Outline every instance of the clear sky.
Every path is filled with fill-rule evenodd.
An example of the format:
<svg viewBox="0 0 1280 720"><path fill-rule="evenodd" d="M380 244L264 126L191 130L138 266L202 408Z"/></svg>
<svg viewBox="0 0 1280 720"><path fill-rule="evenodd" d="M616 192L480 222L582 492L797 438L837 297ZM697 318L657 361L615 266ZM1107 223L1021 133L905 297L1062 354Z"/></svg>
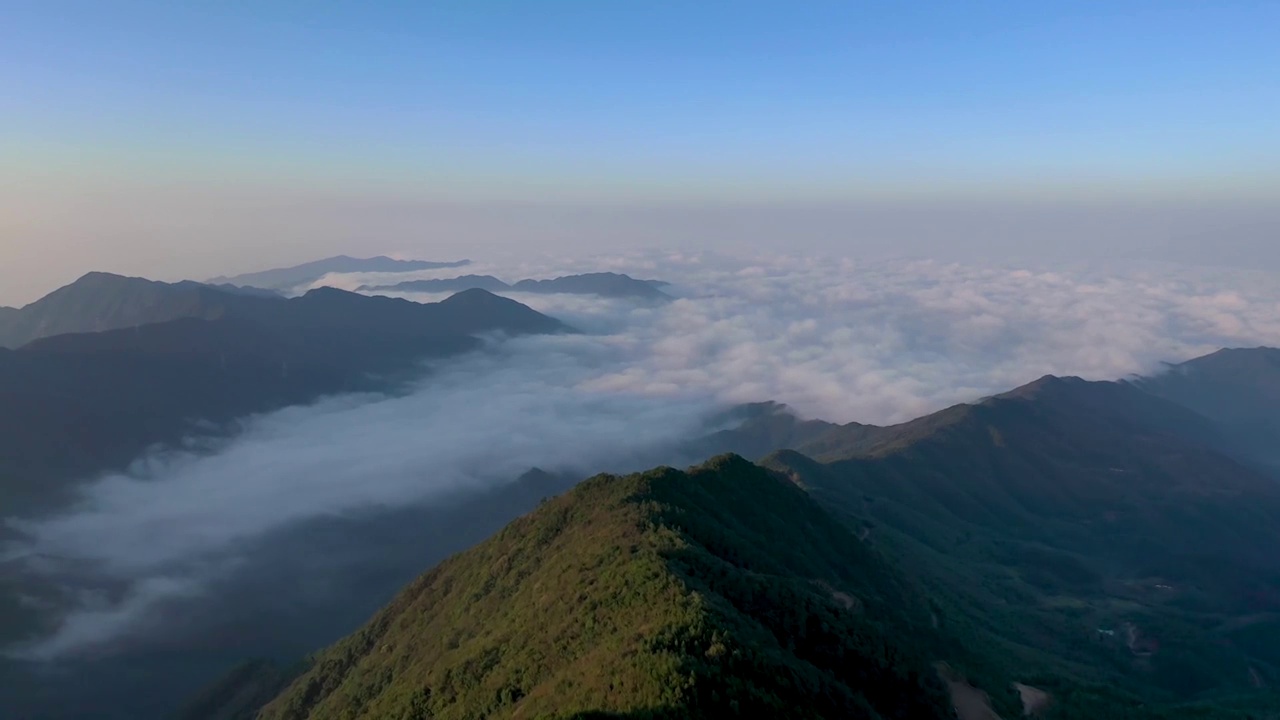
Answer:
<svg viewBox="0 0 1280 720"><path fill-rule="evenodd" d="M1215 0L946 2L565 0L392 2L9 0L0 3L0 260L0 303L27 299L37 286L115 258L121 270L142 272L161 248L178 257L155 265L160 274L251 269L259 263L243 255L257 243L263 261L300 259L359 240L380 251L415 245L403 236L387 238L326 235L316 209L352 206L344 228L370 219L370 207L411 207L423 219L441 202L483 210L552 202L586 208L729 203L775 204L954 201L980 196L983 202L1092 200L1280 202L1280 2ZM467 245L523 240L449 225ZM205 246L221 239L239 250L225 255ZM198 218L207 225L206 236L182 226Z"/></svg>

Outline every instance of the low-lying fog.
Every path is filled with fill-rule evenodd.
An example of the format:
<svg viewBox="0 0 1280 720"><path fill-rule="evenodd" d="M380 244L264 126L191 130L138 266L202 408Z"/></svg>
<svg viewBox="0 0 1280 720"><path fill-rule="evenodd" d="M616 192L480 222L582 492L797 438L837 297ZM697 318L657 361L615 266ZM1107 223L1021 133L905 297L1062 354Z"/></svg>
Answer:
<svg viewBox="0 0 1280 720"><path fill-rule="evenodd" d="M170 452L140 459L129 474L105 476L87 485L81 505L57 517L9 522L28 539L5 549L9 561L66 590L73 608L55 633L8 651L12 657L45 660L115 652L139 643L175 645L200 635L227 655L299 652L348 631L402 583L446 555L483 538L519 507L462 516L430 506L467 492L502 486L534 467L574 477L674 461L677 442L706 431L707 417L733 403L767 400L783 401L803 415L837 421L892 423L1007 389L1049 373L1107 379L1157 370L1161 360L1182 360L1226 346L1280 344L1280 288L1246 272L1172 268L1107 274L1087 269L999 268L917 262L877 263L778 257L742 261L711 255L655 255L488 265L404 275L332 275L321 282L342 287L464 274L493 274L507 281L605 269L669 281L674 302L656 306L590 296L511 294L513 298L583 329L586 334L493 340L486 351L438 363L404 396L338 396L258 417L212 453ZM425 302L440 296L404 295Z"/></svg>

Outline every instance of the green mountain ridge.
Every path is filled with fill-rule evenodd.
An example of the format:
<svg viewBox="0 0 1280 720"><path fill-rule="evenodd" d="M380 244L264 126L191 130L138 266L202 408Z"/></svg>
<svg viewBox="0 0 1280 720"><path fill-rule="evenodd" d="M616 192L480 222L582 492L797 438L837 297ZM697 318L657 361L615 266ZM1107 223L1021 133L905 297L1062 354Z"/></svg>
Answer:
<svg viewBox="0 0 1280 720"><path fill-rule="evenodd" d="M1049 376L1015 390L890 427L802 420L776 402L740 406L710 421L719 431L691 440L677 455L703 457L726 450L762 458L768 472L730 456L684 473L665 468L625 478L597 477L544 504L494 537L429 571L354 635L291 671L264 662L244 665L196 699L186 719L251 718L273 697L267 717L717 717L785 704L798 716L894 717L903 696L872 696L841 672L856 666L859 679L890 671L922 703L904 717L947 717L953 700L978 703L962 719L1021 716L1017 682L1049 694L1043 720L1132 718L1162 720L1275 718L1280 704L1280 564L1270 551L1280 540L1280 484L1247 461L1222 424L1132 382L1095 382ZM533 470L510 490L468 500L465 512L481 519L460 549L574 481ZM508 302L478 290L457 296L457 310ZM709 663L707 637L738 654L734 666ZM308 295L317 308L347 302L349 293L324 289ZM850 625L830 608L877 611ZM327 308L320 316L358 326L360 317ZM655 646L647 632L698 641ZM412 303L372 297L395 311ZM139 330L88 336L121 339ZM696 592L701 604L674 601ZM676 593L653 592L649 580Z"/></svg>
<svg viewBox="0 0 1280 720"><path fill-rule="evenodd" d="M408 588L361 631L312 658L300 676L257 716L264 718L605 717L793 716L798 717L952 717L953 702L963 718L1019 717L1024 705L1014 682L1046 695L1041 718L1257 719L1279 717L1280 562L1270 550L1280 544L1280 484L1220 450L1221 434L1209 419L1131 384L1047 377L1009 392L889 428L799 420L774 403L745 406L725 417L742 423L717 436L717 442L756 447L787 440L801 449L776 451L763 461L771 474L731 455L683 473L664 468L631 477L596 477L517 521L493 538L437 567ZM874 687L897 688L888 695L867 694L868 677ZM682 642L653 645L652 633Z"/></svg>
<svg viewBox="0 0 1280 720"><path fill-rule="evenodd" d="M259 714L261 718L712 717L747 715L775 717L952 718L944 686L931 667L935 642L927 607L885 563L794 486L736 456L722 456L686 473L664 468L623 478L602 475L543 505L482 544L439 565L410 586L362 630L312 659L309 668Z"/></svg>

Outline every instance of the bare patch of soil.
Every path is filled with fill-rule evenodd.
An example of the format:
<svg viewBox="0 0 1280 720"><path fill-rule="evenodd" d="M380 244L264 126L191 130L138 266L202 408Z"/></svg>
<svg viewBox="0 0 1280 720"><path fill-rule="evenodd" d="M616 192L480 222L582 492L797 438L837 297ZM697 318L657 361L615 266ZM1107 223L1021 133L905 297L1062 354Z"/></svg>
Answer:
<svg viewBox="0 0 1280 720"><path fill-rule="evenodd" d="M1048 692L1031 686L1019 683L1014 683L1014 688L1018 691L1023 705L1024 715L1030 716L1035 715L1047 709L1051 703L1052 697Z"/></svg>
<svg viewBox="0 0 1280 720"><path fill-rule="evenodd" d="M936 667L940 676L947 684L952 703L959 720L1002 720L991 706L989 696L960 677L945 663L938 663Z"/></svg>

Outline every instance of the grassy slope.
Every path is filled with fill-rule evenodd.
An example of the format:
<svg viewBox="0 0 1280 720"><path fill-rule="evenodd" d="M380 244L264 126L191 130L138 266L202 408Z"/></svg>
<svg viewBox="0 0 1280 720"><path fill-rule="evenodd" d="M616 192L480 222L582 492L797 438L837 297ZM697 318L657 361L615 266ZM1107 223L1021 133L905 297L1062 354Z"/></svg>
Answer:
<svg viewBox="0 0 1280 720"><path fill-rule="evenodd" d="M446 562L417 580L363 629L316 657L310 669L261 713L263 718L389 718L572 717L600 713L633 716L719 717L747 713L775 717L949 718L943 687L929 668L939 649L928 628L928 611L910 588L841 525L793 487L735 456L724 456L686 474L665 468L626 478L598 477L549 502L481 545Z"/></svg>

